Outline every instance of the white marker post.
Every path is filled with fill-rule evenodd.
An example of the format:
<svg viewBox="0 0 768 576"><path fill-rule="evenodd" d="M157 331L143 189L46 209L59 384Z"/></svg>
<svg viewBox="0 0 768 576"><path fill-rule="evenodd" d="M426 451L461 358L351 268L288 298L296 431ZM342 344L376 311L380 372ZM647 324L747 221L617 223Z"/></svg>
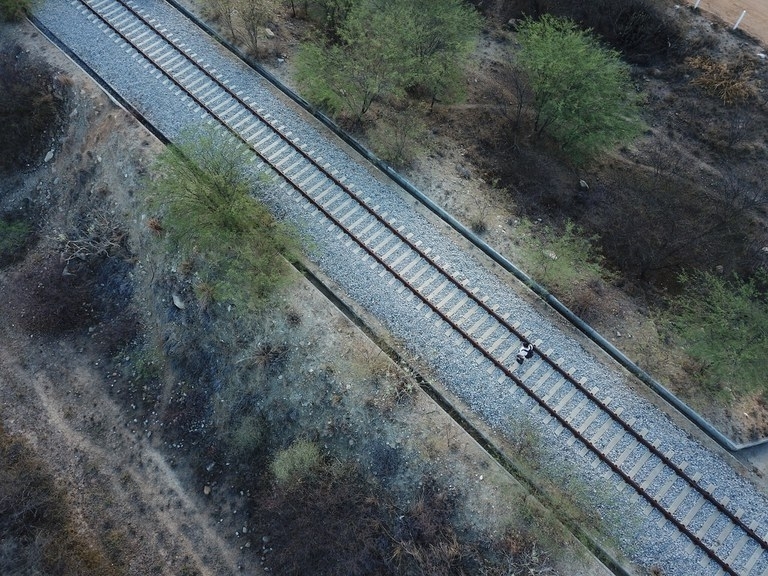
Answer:
<svg viewBox="0 0 768 576"><path fill-rule="evenodd" d="M696 1L693 8L694 8L694 10L698 9L699 5L701 0L696 0Z"/></svg>
<svg viewBox="0 0 768 576"><path fill-rule="evenodd" d="M744 10L734 25L733 28L734 32L737 29L746 14L746 10Z"/></svg>

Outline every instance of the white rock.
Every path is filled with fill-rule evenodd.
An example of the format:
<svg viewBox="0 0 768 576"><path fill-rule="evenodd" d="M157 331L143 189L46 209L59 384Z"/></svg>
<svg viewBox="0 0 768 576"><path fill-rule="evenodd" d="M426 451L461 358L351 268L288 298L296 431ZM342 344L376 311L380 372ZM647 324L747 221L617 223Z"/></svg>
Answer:
<svg viewBox="0 0 768 576"><path fill-rule="evenodd" d="M181 310L185 309L186 306L181 298L178 294L174 293L173 292L172 297L172 298L174 306Z"/></svg>
<svg viewBox="0 0 768 576"><path fill-rule="evenodd" d="M45 164L46 163L48 162L53 158L54 154L53 150L50 150L46 155L44 159Z"/></svg>

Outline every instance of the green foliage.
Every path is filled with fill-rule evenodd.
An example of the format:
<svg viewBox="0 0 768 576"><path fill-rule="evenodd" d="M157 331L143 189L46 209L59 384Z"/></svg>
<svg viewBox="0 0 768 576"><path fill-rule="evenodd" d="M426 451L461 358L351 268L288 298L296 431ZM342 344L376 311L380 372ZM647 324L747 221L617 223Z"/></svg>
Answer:
<svg viewBox="0 0 768 576"><path fill-rule="evenodd" d="M406 89L420 89L432 99L455 97L461 73L460 62L471 49L479 27L479 15L460 0L395 0L388 2L364 0L351 7L344 21L338 28L337 36L305 44L300 51L297 62L297 79L308 99L336 113L343 113L359 121L377 99L402 96Z"/></svg>
<svg viewBox="0 0 768 576"><path fill-rule="evenodd" d="M249 459L263 450L267 441L268 436L265 422L259 416L252 414L248 414L241 419L232 434L230 446L237 458Z"/></svg>
<svg viewBox="0 0 768 576"><path fill-rule="evenodd" d="M527 18L518 27L518 40L521 46L517 63L526 74L534 95L535 121L534 133L547 132L560 143L567 155L576 162L582 162L615 145L630 140L641 132L642 125L639 117L638 104L639 100L631 85L628 66L620 60L619 52L603 47L591 32L582 30L571 20L545 15L538 20Z"/></svg>
<svg viewBox="0 0 768 576"><path fill-rule="evenodd" d="M574 295L580 288L587 287L597 282L608 280L613 276L603 265L603 258L596 246L598 237L585 237L582 231L572 221L567 221L561 235L546 227L543 232L533 237L533 248L528 254L532 272L536 279L551 290L567 298Z"/></svg>
<svg viewBox="0 0 768 576"><path fill-rule="evenodd" d="M328 35L333 37L338 35L338 31L350 11L355 5L360 3L361 0L290 0L293 12L297 14L299 9L310 19L322 25Z"/></svg>
<svg viewBox="0 0 768 576"><path fill-rule="evenodd" d="M475 9L462 0L424 0L414 1L400 0L401 4L407 5L406 21L401 23L399 28L403 43L414 54L416 65L412 75L411 84L424 89L431 100L450 101L459 101L464 94L461 90L463 69L461 65L465 57L473 50L481 25L481 18Z"/></svg>
<svg viewBox="0 0 768 576"><path fill-rule="evenodd" d="M380 116L376 125L368 134L372 148L378 156L397 168L407 167L419 153L419 142L423 140L426 133L426 127L419 114L414 108L409 107L404 110L393 110Z"/></svg>
<svg viewBox="0 0 768 576"><path fill-rule="evenodd" d="M702 384L719 394L729 390L736 395L758 391L768 398L768 383L765 379L768 369L768 295L757 286L768 281L768 275L763 271L754 279L743 281L734 276L730 279L704 272L682 274L679 278L684 287L684 292L673 300L669 318L671 326L688 353L698 364L698 377Z"/></svg>
<svg viewBox="0 0 768 576"><path fill-rule="evenodd" d="M15 221L6 221L0 217L0 266L18 259L32 232L31 227L27 222L19 220Z"/></svg>
<svg viewBox="0 0 768 576"><path fill-rule="evenodd" d="M25 13L31 7L31 0L0 0L0 17L5 21L18 21L22 19Z"/></svg>
<svg viewBox="0 0 768 576"><path fill-rule="evenodd" d="M251 309L258 309L287 277L288 267L283 257L290 257L298 251L297 235L285 225L276 222L265 206L251 195L264 183L248 172L245 149L233 140L218 137L212 132L184 135L178 147L171 147L160 157L157 167L158 176L153 185L154 194L166 212L165 223L171 240L185 258L197 263L200 284L208 288L197 291L214 299L230 301Z"/></svg>
<svg viewBox="0 0 768 576"><path fill-rule="evenodd" d="M295 442L288 448L277 453L270 466L271 470L276 481L279 485L290 485L298 483L310 476L319 468L322 462L320 450L316 444L304 439Z"/></svg>

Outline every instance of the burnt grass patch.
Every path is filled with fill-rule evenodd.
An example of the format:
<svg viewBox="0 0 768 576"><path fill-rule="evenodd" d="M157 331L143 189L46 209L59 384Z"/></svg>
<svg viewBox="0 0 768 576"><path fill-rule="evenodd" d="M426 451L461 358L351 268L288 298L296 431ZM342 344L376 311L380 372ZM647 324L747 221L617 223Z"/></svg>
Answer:
<svg viewBox="0 0 768 576"><path fill-rule="evenodd" d="M56 131L62 122L66 91L66 82L54 74L50 67L33 57L20 46L14 45L0 53L0 174L7 174L36 165L50 148Z"/></svg>

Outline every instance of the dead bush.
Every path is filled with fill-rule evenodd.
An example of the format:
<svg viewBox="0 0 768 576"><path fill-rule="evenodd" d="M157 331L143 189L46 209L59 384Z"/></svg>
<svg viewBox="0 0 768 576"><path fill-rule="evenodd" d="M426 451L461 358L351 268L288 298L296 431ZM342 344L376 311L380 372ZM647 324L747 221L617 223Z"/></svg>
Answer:
<svg viewBox="0 0 768 576"><path fill-rule="evenodd" d="M350 467L335 469L325 466L303 482L276 486L265 507L256 506L254 512L264 514L264 531L274 544L270 546L266 564L272 572L289 575L309 574L322 575L355 575L392 573L388 570L388 559L391 555L391 545L385 530L388 508L382 497L366 483L357 471Z"/></svg>
<svg viewBox="0 0 768 576"><path fill-rule="evenodd" d="M725 105L732 105L752 99L756 92L755 87L752 81L755 72L754 65L746 56L742 55L728 62L714 60L707 56L696 56L687 58L686 63L698 74L690 81L694 85L700 87L706 92L722 101Z"/></svg>

